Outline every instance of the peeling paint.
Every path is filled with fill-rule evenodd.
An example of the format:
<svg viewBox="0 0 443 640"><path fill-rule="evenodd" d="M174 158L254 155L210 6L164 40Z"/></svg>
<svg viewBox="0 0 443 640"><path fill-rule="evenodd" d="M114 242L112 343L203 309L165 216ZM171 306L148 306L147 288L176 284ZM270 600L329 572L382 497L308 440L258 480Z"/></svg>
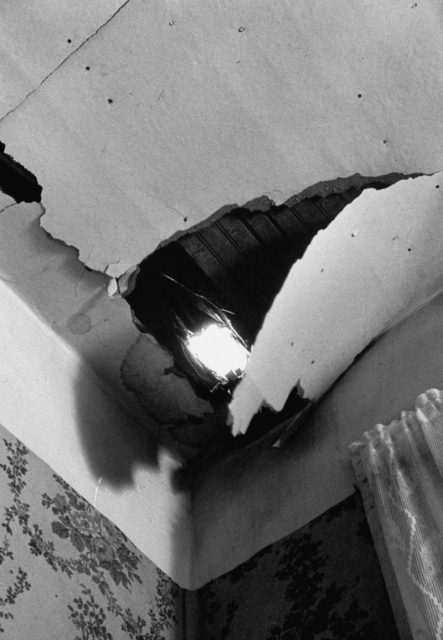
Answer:
<svg viewBox="0 0 443 640"><path fill-rule="evenodd" d="M264 400L279 412L297 380L311 400L318 400L354 359L373 339L437 295L443 289L443 226L441 193L434 188L442 178L440 174L401 181L382 191L366 190L355 200L324 230L315 237L302 259L295 264L269 312L257 339L243 380L235 391L230 408L233 418L233 433L245 433L251 419Z"/></svg>

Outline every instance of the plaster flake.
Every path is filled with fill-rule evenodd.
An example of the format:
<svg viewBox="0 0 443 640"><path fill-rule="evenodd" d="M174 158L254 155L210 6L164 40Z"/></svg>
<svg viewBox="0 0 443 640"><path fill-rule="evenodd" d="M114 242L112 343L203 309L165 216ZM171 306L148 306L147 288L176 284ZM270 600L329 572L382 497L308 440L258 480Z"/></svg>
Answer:
<svg viewBox="0 0 443 640"><path fill-rule="evenodd" d="M443 167L443 152L439 143L443 133L439 107L443 98L440 4L434 0L412 13L408 3L400 2L387 9L382 1L347 3L338 10L334 4L308 0L295 4L223 0L215 5L193 0L188 4L134 1L119 4L111 19L97 20L73 42L81 44L50 66L45 82L32 85L32 93L0 123L0 135L12 153L34 173L44 188L45 215L41 223L52 236L78 248L81 260L93 269L104 271L117 278L168 239L202 222L227 203L244 203L267 192L278 203L316 183L356 173L373 176L391 173L433 172ZM29 44L35 44L37 36L29 29ZM5 83L10 87L14 73L8 72ZM55 24L66 7L55 12Z"/></svg>
<svg viewBox="0 0 443 640"><path fill-rule="evenodd" d="M202 417L206 414L213 414L213 408L208 402L198 397L193 390L188 380L169 371L174 363L171 355L147 336L139 336L135 344L129 349L121 368L122 378L127 388L133 392L147 413L161 424L187 423L190 417Z"/></svg>
<svg viewBox="0 0 443 640"><path fill-rule="evenodd" d="M315 237L302 259L294 265L268 313L254 346L243 380L236 389L230 406L233 434L245 432L251 419L264 402L276 410L281 410L289 394L298 381L307 399L318 400L362 350L376 337L425 304L443 289L443 218L441 214L443 173L401 181L382 191L367 189L355 200L324 230Z"/></svg>

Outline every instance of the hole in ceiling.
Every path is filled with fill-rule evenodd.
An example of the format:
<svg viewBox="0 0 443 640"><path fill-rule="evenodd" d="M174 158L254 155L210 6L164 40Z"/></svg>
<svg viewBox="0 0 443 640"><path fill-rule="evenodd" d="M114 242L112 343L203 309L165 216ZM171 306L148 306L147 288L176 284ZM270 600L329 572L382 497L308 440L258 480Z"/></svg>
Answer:
<svg viewBox="0 0 443 640"><path fill-rule="evenodd" d="M17 203L24 202L40 202L41 198L42 188L39 184L34 174L33 174L5 152L5 144L0 141L0 190L7 195L14 199Z"/></svg>
<svg viewBox="0 0 443 640"><path fill-rule="evenodd" d="M200 331L211 322L221 323L219 315L224 316L248 348L252 346L273 300L283 284L292 265L301 258L316 233L327 225L366 188L384 188L407 176L397 174L373 178L353 177L322 184L317 196L311 189L279 206L274 205L266 198L256 200L244 207L235 208L199 227L184 234L158 249L140 264L135 285L126 298L138 327L151 335L173 355L175 371L188 378L198 395L210 401L218 414L225 412L233 388L239 380L231 380L227 386L215 385L212 377L196 367L183 347L183 342L177 330L177 317L194 332ZM245 435L234 438L227 436L229 429L227 425L222 451L237 449L268 436L271 430L278 431L278 426L303 410L307 402L295 387L282 412L277 413L265 407L255 416ZM199 459L206 458L203 450ZM204 300L203 308L198 302Z"/></svg>

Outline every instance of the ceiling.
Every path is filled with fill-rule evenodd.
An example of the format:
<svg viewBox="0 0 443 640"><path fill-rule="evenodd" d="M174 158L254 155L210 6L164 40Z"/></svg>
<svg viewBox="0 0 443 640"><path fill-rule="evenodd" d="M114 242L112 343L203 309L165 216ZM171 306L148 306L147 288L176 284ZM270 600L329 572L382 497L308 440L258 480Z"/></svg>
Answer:
<svg viewBox="0 0 443 640"><path fill-rule="evenodd" d="M40 203L18 205L1 194L1 285L17 312L4 320L16 335L34 313L41 343L23 330L15 347L35 355L32 368L17 360L9 342L2 345L17 366L5 372L1 419L9 418L25 440L92 503L100 476L101 507L161 567L187 583L193 547L200 549L202 571L214 559L213 573L234 562L231 541L235 534L237 559L295 528L353 490L344 462L346 418L320 424L314 437L286 454L270 448L255 460L248 449L235 467L210 468L204 490L191 498L173 484L176 476L153 444L138 447L146 432L167 435L171 449L179 442L183 455L193 456L203 442L183 442L185 414L195 418L192 428L198 432L198 420L215 414L211 407L173 367L166 351L139 331L121 294L135 268L160 247L175 241L232 307L247 334L254 337L278 285L277 265L294 261L285 246L306 252L296 263L264 319L247 375L236 389L230 410L237 434L246 430L262 402L281 410L296 381L310 400L323 393L367 343L416 304L423 304L437 291L440 250L433 230L439 223L436 183L430 178L404 181L378 193L367 190L309 243L313 220L324 223L319 207L301 201L326 194L321 186L340 177L430 174L443 168L441 2L429 1L326 3L322 0L290 2L172 2L135 0L80 2L41 0L15 0L2 6L1 43L3 51L0 135L7 153L29 170L43 189ZM154 386L159 416L167 405L176 422L174 434L133 400L135 386L141 396ZM41 411L38 422L33 415L14 419L27 405L13 401L9 377L23 395L24 379ZM77 373L86 369L97 390L113 399L101 416ZM249 257L263 244L265 224L279 249L248 271ZM61 358L60 394L54 379L39 380L40 359L51 372L54 352ZM135 416L139 430L131 446L124 448L127 415ZM318 265L326 259L328 276L319 281ZM295 213L285 203L297 193ZM264 283L255 276L259 272L274 275ZM302 218L304 231L289 237ZM192 538L194 516L200 541ZM249 454L251 476L242 467ZM138 458L150 448L150 460Z"/></svg>

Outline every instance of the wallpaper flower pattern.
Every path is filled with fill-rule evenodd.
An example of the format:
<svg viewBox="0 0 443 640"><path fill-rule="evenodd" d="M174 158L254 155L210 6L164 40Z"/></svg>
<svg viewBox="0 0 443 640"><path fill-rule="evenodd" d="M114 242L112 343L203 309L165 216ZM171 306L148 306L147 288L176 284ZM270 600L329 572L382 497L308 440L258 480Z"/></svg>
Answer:
<svg viewBox="0 0 443 640"><path fill-rule="evenodd" d="M355 494L296 532L262 550L248 561L223 576L212 581L198 592L200 617L198 640L399 640L398 634L359 495Z"/></svg>
<svg viewBox="0 0 443 640"><path fill-rule="evenodd" d="M300 530L266 548L232 571L194 592L181 589L135 548L119 529L83 499L42 461L0 426L0 638L7 640L221 640L398 640L398 635L359 496L355 494Z"/></svg>
<svg viewBox="0 0 443 640"><path fill-rule="evenodd" d="M36 640L171 640L182 637L180 631L183 594L175 583L157 568L132 545L120 530L83 499L44 463L0 426L0 492L2 513L0 535L0 637L13 640L28 638Z"/></svg>

